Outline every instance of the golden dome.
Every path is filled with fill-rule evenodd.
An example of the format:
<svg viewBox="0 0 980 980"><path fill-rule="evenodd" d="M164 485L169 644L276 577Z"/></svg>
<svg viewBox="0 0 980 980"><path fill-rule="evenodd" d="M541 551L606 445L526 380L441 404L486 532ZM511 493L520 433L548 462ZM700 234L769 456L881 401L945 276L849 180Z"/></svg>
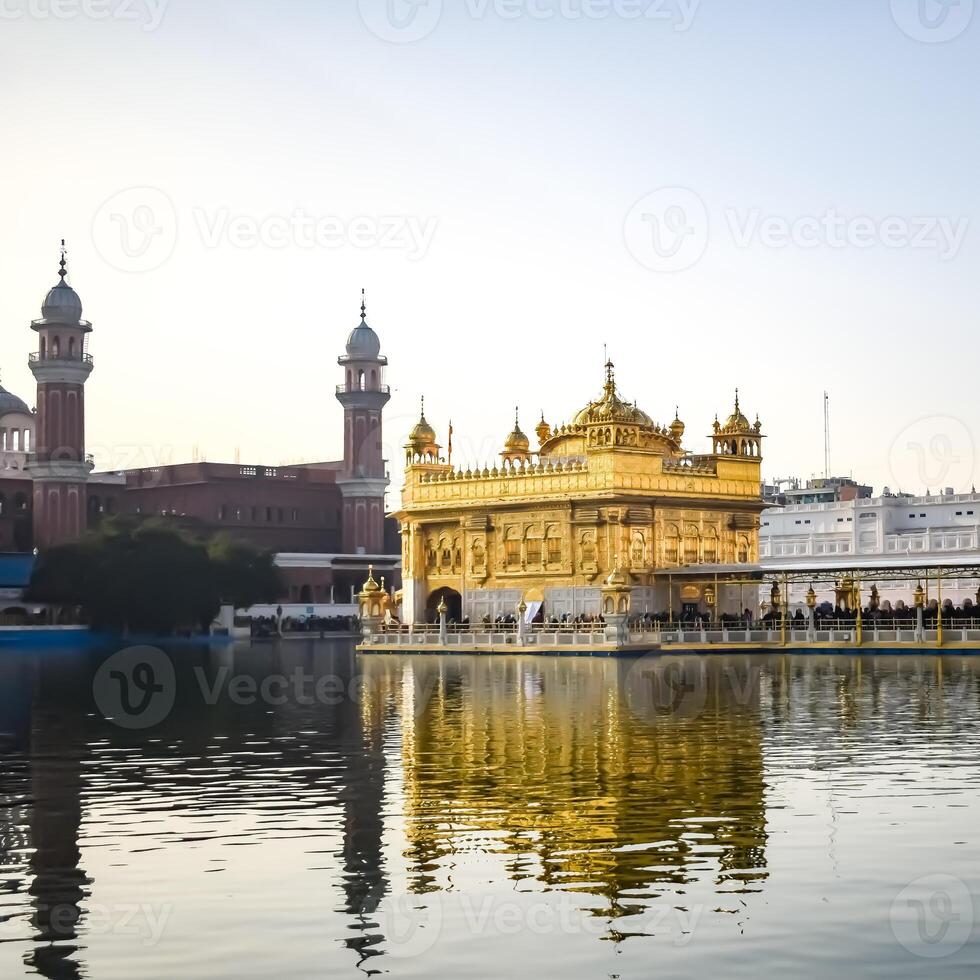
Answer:
<svg viewBox="0 0 980 980"><path fill-rule="evenodd" d="M622 401L617 392L614 375L614 366L611 361L606 364L606 381L602 397L597 401L591 402L574 417L573 425L585 425L616 422L654 428L654 422L635 405Z"/></svg>
<svg viewBox="0 0 980 980"><path fill-rule="evenodd" d="M736 398L734 411L729 417L725 424L720 431L725 434L740 434L751 433L753 430L752 426L747 417L741 412L739 400L739 393L736 389Z"/></svg>
<svg viewBox="0 0 980 980"><path fill-rule="evenodd" d="M520 429L519 414L515 416L515 428L507 438L505 442L505 452L512 453L529 453L530 449L530 441L526 434Z"/></svg>
<svg viewBox="0 0 980 980"><path fill-rule="evenodd" d="M420 420L411 431L409 438L409 443L414 446L423 449L435 446L436 435L433 429L426 420L424 413L424 398L423 396Z"/></svg>
<svg viewBox="0 0 980 980"><path fill-rule="evenodd" d="M542 412L541 420L537 426L536 431L539 441L543 445L551 436L552 432L551 427L546 421Z"/></svg>
<svg viewBox="0 0 980 980"><path fill-rule="evenodd" d="M373 576L373 564L369 568L369 576L362 588L362 593L367 594L377 593L381 591L381 588Z"/></svg>
<svg viewBox="0 0 980 980"><path fill-rule="evenodd" d="M675 419L670 426L670 432L675 441L680 443L686 430L685 424L680 420L678 407L675 415Z"/></svg>

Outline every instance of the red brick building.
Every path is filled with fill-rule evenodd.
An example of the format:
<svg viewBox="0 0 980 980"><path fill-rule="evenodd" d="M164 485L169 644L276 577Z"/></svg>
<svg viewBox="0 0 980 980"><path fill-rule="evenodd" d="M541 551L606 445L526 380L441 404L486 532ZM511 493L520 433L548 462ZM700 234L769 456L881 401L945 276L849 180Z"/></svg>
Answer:
<svg viewBox="0 0 980 980"><path fill-rule="evenodd" d="M93 325L81 319L82 302L67 282L67 267L63 250L58 284L50 291L32 328L39 334L39 350L29 362L38 384L36 411L32 412L22 400L0 388L0 552L24 552L71 540L109 515L161 516L204 536L225 532L277 553L290 592L282 601L312 606L350 603L352 591L362 585L370 563L396 585L401 549L395 523L385 518L385 495L389 481L382 451L382 415L390 396L379 339L367 322L363 296L360 323L352 330L339 363L344 372L336 393L344 414L344 459L284 467L196 462L115 473L93 473L92 461L85 455L84 386L95 366L86 346Z"/></svg>

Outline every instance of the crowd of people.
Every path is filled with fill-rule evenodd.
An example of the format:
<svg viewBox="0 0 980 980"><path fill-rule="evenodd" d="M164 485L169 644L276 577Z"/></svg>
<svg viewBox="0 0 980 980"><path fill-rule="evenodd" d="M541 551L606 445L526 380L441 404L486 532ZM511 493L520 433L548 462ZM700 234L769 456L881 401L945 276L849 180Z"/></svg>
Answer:
<svg viewBox="0 0 980 980"><path fill-rule="evenodd" d="M320 617L311 615L296 617L262 616L250 618L251 635L256 638L279 636L288 634L305 633L322 635L329 633L360 633L360 619L355 616Z"/></svg>

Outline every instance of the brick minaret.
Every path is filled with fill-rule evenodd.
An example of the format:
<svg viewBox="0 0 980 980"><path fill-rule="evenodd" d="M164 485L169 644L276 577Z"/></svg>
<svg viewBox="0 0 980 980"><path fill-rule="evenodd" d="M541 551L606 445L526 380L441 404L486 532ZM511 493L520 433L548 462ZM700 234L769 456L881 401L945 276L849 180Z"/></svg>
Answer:
<svg viewBox="0 0 980 980"><path fill-rule="evenodd" d="M63 241L58 284L49 291L42 308L42 318L32 323L32 329L39 334L39 351L30 357L30 367L37 383L36 448L28 465L34 488L34 544L41 549L76 540L86 529L86 485L92 467L85 454L84 387L93 369L93 361L85 349L87 336L92 330L92 325L82 319L82 304L76 292L68 285L64 245Z"/></svg>
<svg viewBox="0 0 980 980"><path fill-rule="evenodd" d="M345 426L344 471L338 482L343 495L343 549L345 553L382 554L384 541L384 502L388 480L382 446L382 414L391 394L383 378L388 359L380 355L380 341L366 320L366 306L362 295L361 322L349 336L345 354L337 361L345 369L345 382L337 388L337 397L344 408Z"/></svg>

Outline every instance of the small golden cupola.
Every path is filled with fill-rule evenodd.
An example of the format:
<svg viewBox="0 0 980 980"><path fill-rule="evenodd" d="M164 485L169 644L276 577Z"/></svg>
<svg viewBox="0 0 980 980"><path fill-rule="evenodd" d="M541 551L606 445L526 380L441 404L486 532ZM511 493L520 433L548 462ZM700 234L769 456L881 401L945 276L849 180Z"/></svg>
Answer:
<svg viewBox="0 0 980 980"><path fill-rule="evenodd" d="M411 431L406 448L406 464L411 465L415 463L435 464L439 462L440 447L436 442L436 434L425 418L425 401L423 395L419 421Z"/></svg>
<svg viewBox="0 0 980 980"><path fill-rule="evenodd" d="M761 458L762 426L758 416L753 426L740 408L740 392L736 388L736 393L734 410L723 426L716 417L712 436L713 450L716 455L741 456Z"/></svg>
<svg viewBox="0 0 980 980"><path fill-rule="evenodd" d="M542 413L541 419L535 431L539 440L539 444L543 447L547 441L551 438L552 433L551 426L546 422L543 411Z"/></svg>
<svg viewBox="0 0 980 980"><path fill-rule="evenodd" d="M686 430L685 424L681 421L679 413L679 407L677 407L675 414L675 418L670 427L670 432L671 436L677 445L680 446Z"/></svg>
<svg viewBox="0 0 980 980"><path fill-rule="evenodd" d="M519 407L515 412L515 425L514 429L507 438L501 456L505 461L516 462L528 461L531 457L529 437L521 430L519 419Z"/></svg>

